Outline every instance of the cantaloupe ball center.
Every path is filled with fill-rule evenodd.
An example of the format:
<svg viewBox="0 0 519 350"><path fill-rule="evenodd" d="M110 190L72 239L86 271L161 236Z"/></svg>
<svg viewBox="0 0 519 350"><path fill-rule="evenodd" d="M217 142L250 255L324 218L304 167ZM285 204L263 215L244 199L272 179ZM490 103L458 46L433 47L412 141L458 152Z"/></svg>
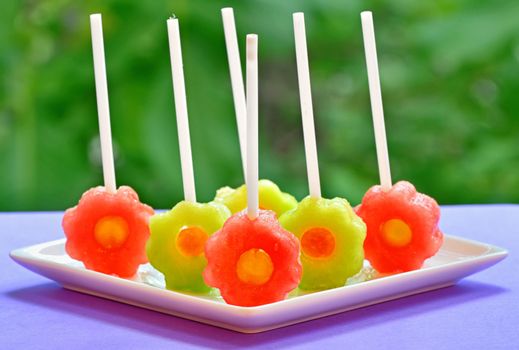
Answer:
<svg viewBox="0 0 519 350"><path fill-rule="evenodd" d="M334 236L329 230L325 228L316 227L306 230L301 238L301 248L304 255L311 258L324 258L328 257L333 254L336 245Z"/></svg>
<svg viewBox="0 0 519 350"><path fill-rule="evenodd" d="M380 230L383 238L386 243L392 246L397 247L403 247L407 245L411 242L412 238L412 232L409 226L403 221L399 219L391 219L382 224Z"/></svg>
<svg viewBox="0 0 519 350"><path fill-rule="evenodd" d="M204 245L208 238L208 234L201 228L196 226L189 226L181 229L177 236L176 242L176 246L179 252L183 255L187 257L196 257L202 255L204 252Z"/></svg>
<svg viewBox="0 0 519 350"><path fill-rule="evenodd" d="M267 282L271 278L274 268L270 255L263 250L254 248L248 250L241 254L238 260L236 268L237 276L242 282L257 285L261 285Z"/></svg>
<svg viewBox="0 0 519 350"><path fill-rule="evenodd" d="M96 241L102 246L107 249L119 248L125 243L129 235L129 228L126 220L119 216L106 216L97 221L94 230L94 236Z"/></svg>

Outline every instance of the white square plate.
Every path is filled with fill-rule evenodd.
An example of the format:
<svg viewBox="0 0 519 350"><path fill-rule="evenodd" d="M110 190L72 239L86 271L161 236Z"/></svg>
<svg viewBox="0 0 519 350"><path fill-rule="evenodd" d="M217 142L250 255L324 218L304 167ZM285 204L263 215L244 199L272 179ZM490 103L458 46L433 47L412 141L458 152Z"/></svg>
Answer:
<svg viewBox="0 0 519 350"><path fill-rule="evenodd" d="M492 266L506 257L508 252L501 248L452 236L445 236L445 241L439 252L425 263L422 269L393 275L379 276L367 264L360 273L349 280L346 286L308 294L294 293L285 300L270 304L254 307L240 307L226 304L217 293L204 296L191 295L165 290L163 276L149 265L142 265L134 279L125 279L84 269L81 263L70 258L64 251L65 239L52 241L12 251L10 255L14 260L31 271L56 281L65 288L113 300L212 325L246 333L257 333L346 311L402 297L452 285L462 278Z"/></svg>

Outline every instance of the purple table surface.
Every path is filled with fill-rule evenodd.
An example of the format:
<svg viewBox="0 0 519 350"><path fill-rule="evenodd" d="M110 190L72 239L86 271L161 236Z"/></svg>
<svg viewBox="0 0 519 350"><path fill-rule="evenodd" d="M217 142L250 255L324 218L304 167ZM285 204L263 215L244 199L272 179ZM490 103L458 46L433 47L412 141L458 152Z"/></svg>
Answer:
<svg viewBox="0 0 519 350"><path fill-rule="evenodd" d="M500 246L509 250L510 256L494 267L463 280L455 286L404 298L259 334L242 334L111 301L66 290L55 283L26 270L12 261L7 254L13 249L61 238L61 213L0 213L0 233L2 238L0 248L0 349L99 349L112 348L129 349L266 348L328 349L332 348L371 349L519 349L519 260L519 205L467 205L463 206L446 206L442 208L441 228L447 233Z"/></svg>

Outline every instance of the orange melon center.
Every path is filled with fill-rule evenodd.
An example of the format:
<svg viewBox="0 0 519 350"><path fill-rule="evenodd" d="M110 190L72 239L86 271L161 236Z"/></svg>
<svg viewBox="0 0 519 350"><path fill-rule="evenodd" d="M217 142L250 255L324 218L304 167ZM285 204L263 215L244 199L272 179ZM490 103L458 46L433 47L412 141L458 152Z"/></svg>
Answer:
<svg viewBox="0 0 519 350"><path fill-rule="evenodd" d="M176 243L177 248L179 252L183 255L187 257L194 257L202 255L204 252L204 247L205 243L208 238L208 234L204 230L199 227L195 226L189 226L181 229L177 236Z"/></svg>
<svg viewBox="0 0 519 350"><path fill-rule="evenodd" d="M328 229L324 228L312 228L306 231L305 231L301 238L301 248L304 255L313 258L324 258L328 257L333 254L336 245L334 236Z"/></svg>
<svg viewBox="0 0 519 350"><path fill-rule="evenodd" d="M411 242L412 236L412 232L409 226L403 221L399 219L391 219L382 224L380 229L383 240L388 244L395 247L403 247L407 245Z"/></svg>
<svg viewBox="0 0 519 350"><path fill-rule="evenodd" d="M107 249L112 249L121 247L126 241L129 235L129 228L127 222L122 217L118 216L106 216L97 221L94 230L94 236L96 241L102 246Z"/></svg>
<svg viewBox="0 0 519 350"><path fill-rule="evenodd" d="M237 276L242 282L257 285L261 285L267 282L271 277L274 268L270 255L263 250L254 248L255 249L250 249L241 254L238 260L236 268Z"/></svg>

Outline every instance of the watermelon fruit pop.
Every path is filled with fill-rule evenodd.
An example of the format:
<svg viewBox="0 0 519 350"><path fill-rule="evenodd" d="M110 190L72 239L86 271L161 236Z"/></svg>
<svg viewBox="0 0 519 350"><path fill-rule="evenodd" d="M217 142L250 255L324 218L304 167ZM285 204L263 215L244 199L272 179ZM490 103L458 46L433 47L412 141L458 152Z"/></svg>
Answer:
<svg viewBox="0 0 519 350"><path fill-rule="evenodd" d="M135 274L140 264L146 263L145 244L149 236L148 219L154 212L152 208L140 202L137 193L131 188L126 186L116 187L111 135L103 40L101 14L94 14L90 16L94 57L95 78L99 120L103 170L105 186L92 188L83 194L77 206L69 209L65 212L62 222L62 226L67 239L65 247L67 253L70 257L82 261L86 268L108 274L113 274L123 277L130 277Z"/></svg>
<svg viewBox="0 0 519 350"><path fill-rule="evenodd" d="M366 258L377 271L385 273L392 273L412 270L420 268L425 260L437 252L443 241L443 236L438 227L440 215L440 208L434 199L424 194L417 192L414 186L406 181L399 181L388 190L383 190L381 186L374 186L368 190L357 209L357 213L365 222L368 228L366 241L364 245Z"/></svg>
<svg viewBox="0 0 519 350"><path fill-rule="evenodd" d="M259 210L257 217L251 219L245 211L235 214L228 219L221 230L210 237L206 243L205 252L209 263L204 271L204 278L207 284L219 289L222 296L228 304L243 306L255 306L283 300L289 292L296 288L300 281L302 268L299 262L299 243L295 236L281 227L273 211L265 210Z"/></svg>
<svg viewBox="0 0 519 350"><path fill-rule="evenodd" d="M69 256L83 262L86 268L108 274L113 274L123 277L130 277L134 275L140 265L148 261L145 252L145 245L149 235L148 221L150 216L154 214L153 209L139 201L137 193L128 186L120 186L116 192L109 191L104 187L99 186L86 191L82 196L77 206L69 209L65 213L61 223L67 239L65 248Z"/></svg>
<svg viewBox="0 0 519 350"><path fill-rule="evenodd" d="M182 176L185 200L177 204L169 211L153 216L150 220L151 235L147 244L147 253L150 263L165 276L166 289L202 293L210 291L210 287L205 284L202 277L202 272L207 263L204 251L204 245L209 236L219 229L230 215L229 210L222 204L213 202L209 203L196 203L196 196L193 169L183 70L178 19L167 19L167 23L171 60L173 84L181 160Z"/></svg>
<svg viewBox="0 0 519 350"><path fill-rule="evenodd" d="M247 165L246 180L249 191L247 191L247 209L230 217L221 229L206 241L205 252L208 262L203 274L205 282L209 285L219 289L222 296L227 303L240 306L255 306L283 300L289 292L297 287L301 277L301 265L299 261L300 250L297 238L292 234L281 227L273 211L259 209L258 182L258 134L257 47L257 35L247 35Z"/></svg>
<svg viewBox="0 0 519 350"><path fill-rule="evenodd" d="M411 183L402 181L392 185L384 121L372 13L367 11L361 13L362 24L366 58L377 154L381 184L370 188L362 199L362 203L356 208L356 212L367 223L367 237L364 245L366 257L377 271L384 273L393 273L418 269L423 265L424 260L436 254L443 242L443 235L438 226L440 215L440 209L435 200L424 194L418 193Z"/></svg>
<svg viewBox="0 0 519 350"><path fill-rule="evenodd" d="M304 19L304 13L293 14L297 64L305 149L310 195L301 201L295 209L288 211L279 218L283 227L294 234L300 240L301 248L301 259L303 266L303 274L299 288L303 290L320 290L344 286L348 278L359 272L363 265L364 256L363 251L363 244L366 233L365 223L354 212L347 200L340 198L328 199L322 198L321 194L312 104Z"/></svg>
<svg viewBox="0 0 519 350"><path fill-rule="evenodd" d="M233 9L231 8L222 8L222 15L227 52L236 117L243 171L245 177L246 170L246 101L238 45ZM269 180L259 180L259 205L261 209L273 210L279 216L286 211L292 209L297 205L297 201L292 195L282 192L276 184ZM247 193L246 184L235 189L227 186L219 189L216 193L214 200L227 206L233 214L245 209L247 206Z"/></svg>

